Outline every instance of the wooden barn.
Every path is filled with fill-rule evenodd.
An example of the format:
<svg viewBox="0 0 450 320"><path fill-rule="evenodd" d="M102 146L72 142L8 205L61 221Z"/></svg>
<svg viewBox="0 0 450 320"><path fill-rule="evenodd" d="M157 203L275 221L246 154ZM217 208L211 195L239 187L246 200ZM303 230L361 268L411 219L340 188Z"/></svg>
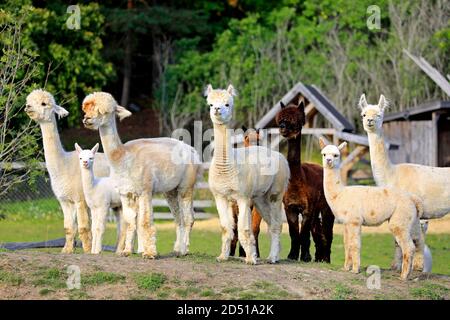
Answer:
<svg viewBox="0 0 450 320"><path fill-rule="evenodd" d="M446 167L450 167L450 101L433 101L418 106L406 111L389 114L385 116L383 126L386 137L399 143L398 149L390 149L390 158L393 163L401 163L405 162L433 166Z"/></svg>

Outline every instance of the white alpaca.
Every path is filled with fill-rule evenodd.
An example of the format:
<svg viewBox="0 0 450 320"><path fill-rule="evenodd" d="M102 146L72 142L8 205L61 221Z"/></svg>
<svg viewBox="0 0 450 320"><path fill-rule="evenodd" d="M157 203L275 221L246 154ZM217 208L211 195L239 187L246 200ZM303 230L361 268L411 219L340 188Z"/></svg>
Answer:
<svg viewBox="0 0 450 320"><path fill-rule="evenodd" d="M232 205L232 201L236 201L239 209L238 224L238 238L246 253L246 263L256 264L256 256L255 241L251 226L251 215L250 206L252 201L263 218L268 224L271 237L271 247L268 259L272 263L279 261L280 241L279 237L282 229L282 199L287 186L290 175L288 163L282 154L263 147L255 146L234 149L231 144L231 133L227 126L231 119L233 111L233 97L235 93L234 88L230 85L227 90L214 89L209 84L205 93L210 110L210 115L214 128L214 153L209 173L209 186L215 198L216 203L222 229L222 249L218 260L228 260L230 251L230 244L233 237L234 223Z"/></svg>
<svg viewBox="0 0 450 320"><path fill-rule="evenodd" d="M91 236L89 224L89 215L83 192L78 161L78 157L76 152L66 152L63 148L59 136L55 116L64 117L68 115L67 111L56 104L54 98L50 93L43 90L34 90L27 97L25 111L30 118L39 123L42 133L45 159L46 165L50 178L52 189L61 206L64 216L64 225L66 240L64 248L62 250L63 253L73 253L74 247L74 241L77 230L77 221L79 235L82 242L84 252L91 252ZM96 156L96 164L93 170L97 176L105 176L109 175L109 169L106 158L103 154L98 153Z"/></svg>
<svg viewBox="0 0 450 320"><path fill-rule="evenodd" d="M423 219L430 219L443 217L450 212L450 168L443 168L404 163L395 165L390 162L383 135L383 130L382 126L383 122L384 111L388 104L384 96L380 96L378 105L368 105L365 96L363 93L359 102L364 128L368 135L370 151L370 156L372 169L375 181L378 186L393 186L405 190L422 198L424 209Z"/></svg>
<svg viewBox="0 0 450 320"><path fill-rule="evenodd" d="M321 138L319 142L322 150L324 174L324 191L326 199L338 222L343 223L345 227L344 232L345 261L344 268L358 274L360 269L361 226L377 226L388 220L390 230L404 253L402 264L401 279L407 279L411 271L415 248L412 236L413 228L417 229L420 236L419 218L422 212L422 204L419 198L399 189L390 187L344 186L341 180L340 167L340 151L345 147L346 141L338 147L331 145L327 145ZM415 241L422 241L421 237Z"/></svg>
<svg viewBox="0 0 450 320"><path fill-rule="evenodd" d="M177 238L174 247L175 252L183 255L188 252L190 233L194 222L193 207L193 190L197 175L201 173L200 161L197 153L192 147L178 140L169 138L140 139L122 143L117 131L115 115L122 119L131 115L129 111L118 105L114 98L109 93L97 92L87 96L83 102L83 110L85 114L83 122L87 128L99 131L103 147L112 171L111 178L116 182L122 205L124 219L127 226L125 246L122 255L126 256L131 254L134 235L137 225L138 241L138 251L142 252L143 258L155 258L157 254L156 245L156 231L153 220L152 201L152 193L157 192L163 192L175 217Z"/></svg>
<svg viewBox="0 0 450 320"><path fill-rule="evenodd" d="M79 159L79 163L81 172L82 184L86 202L91 211L92 225L92 254L99 254L102 250L102 240L106 225L107 215L110 208L117 212L118 222L118 230L119 240L117 246L117 252L120 253L123 251L125 236L123 224L119 222L122 220L120 197L115 187L114 183L110 177L103 177L99 178L95 176L93 169L95 155L99 147L98 143L91 149L82 150L80 146L76 142L75 148L78 153Z"/></svg>

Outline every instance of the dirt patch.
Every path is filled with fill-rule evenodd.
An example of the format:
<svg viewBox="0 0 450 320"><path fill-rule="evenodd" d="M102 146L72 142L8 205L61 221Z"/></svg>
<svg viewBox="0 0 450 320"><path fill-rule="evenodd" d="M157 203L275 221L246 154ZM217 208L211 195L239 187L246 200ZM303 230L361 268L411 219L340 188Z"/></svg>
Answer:
<svg viewBox="0 0 450 320"><path fill-rule="evenodd" d="M381 270L381 288L370 290L366 286L367 278L365 273L353 274L339 270L334 270L328 265L312 263L308 264L284 261L274 265L264 262L255 266L248 266L239 258L218 264L213 256L198 254L192 254L186 257L163 256L155 260L145 260L137 256L126 258L108 254L97 256L80 254L68 255L39 251L23 251L19 252L0 252L0 299L448 299L450 291L450 276L413 274L414 279L404 283L398 279L398 273L388 270ZM72 265L79 267L81 272L81 289L69 290L66 283L68 277L67 268Z"/></svg>

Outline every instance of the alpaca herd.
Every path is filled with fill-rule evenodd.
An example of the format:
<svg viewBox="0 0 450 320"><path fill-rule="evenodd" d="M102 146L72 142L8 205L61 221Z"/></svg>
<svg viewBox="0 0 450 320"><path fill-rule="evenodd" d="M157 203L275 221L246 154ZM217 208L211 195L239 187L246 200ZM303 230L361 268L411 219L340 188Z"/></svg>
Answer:
<svg viewBox="0 0 450 320"><path fill-rule="evenodd" d="M238 240L240 245L239 255L249 264L255 264L260 256L258 237L262 219L267 223L271 241L268 263L277 263L280 259L280 238L284 213L287 219L291 244L288 259L308 262L312 260L309 249L311 235L315 245L315 262L330 262L334 220L344 225L345 270L360 273L361 226L378 226L387 220L396 244L393 268L401 271L401 279L407 279L413 269L431 272L431 252L424 242L427 224L419 219L440 218L450 212L450 168L440 168L410 164L391 165L383 137L382 122L387 102L382 94L377 105L369 105L363 93L359 102L364 130L368 134L371 164L376 186L347 186L342 182L340 170L341 152L346 147L346 141L338 146L328 145L320 138L319 143L323 160L323 166L301 162L301 137L306 118L303 101L285 106L282 102L276 120L281 136L287 139L288 145L287 159L280 153L260 145L260 131L244 129L244 148L233 147L231 125L236 92L232 84L226 89L215 89L208 84L205 94L214 131L214 151L209 172L209 187L215 199L222 232L221 252L216 260L223 261L234 255ZM200 158L194 148L176 139L166 138L139 139L122 143L117 130L116 117L122 120L132 113L119 105L110 93L95 92L83 99L84 127L99 132L104 154L98 152L99 144L84 150L75 143L75 151L67 152L63 149L57 129L56 118L67 116L69 112L57 105L51 93L39 89L31 92L27 97L25 111L29 117L40 125L43 141L45 160L53 191L63 210L66 241L61 253L73 253L77 229L85 253L99 254L102 250L102 242L108 212L112 210L116 213L118 224L117 254L124 256L132 254L134 247L134 238L137 233L137 251L145 258L154 259L157 255L152 200L153 193L163 193L175 220L176 232L174 251L178 256L189 253L190 236L194 221L193 198L195 181L203 174Z"/></svg>

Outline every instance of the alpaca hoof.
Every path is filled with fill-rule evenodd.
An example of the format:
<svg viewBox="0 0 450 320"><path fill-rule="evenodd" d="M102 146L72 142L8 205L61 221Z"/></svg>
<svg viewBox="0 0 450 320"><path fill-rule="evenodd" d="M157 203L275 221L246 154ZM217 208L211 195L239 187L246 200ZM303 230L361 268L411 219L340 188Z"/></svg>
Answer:
<svg viewBox="0 0 450 320"><path fill-rule="evenodd" d="M277 264L279 261L279 259L275 257L274 258L270 257L269 256L268 260L270 264Z"/></svg>
<svg viewBox="0 0 450 320"><path fill-rule="evenodd" d="M142 258L144 259L148 259L152 260L156 259L156 255L158 254L152 253L142 253Z"/></svg>
<svg viewBox="0 0 450 320"><path fill-rule="evenodd" d="M61 253L66 254L73 254L74 250L73 248L63 247L63 250L62 248Z"/></svg>
<svg viewBox="0 0 450 320"><path fill-rule="evenodd" d="M397 263L395 263L395 262L391 264L391 270L398 271L402 270L401 269L401 265Z"/></svg>
<svg viewBox="0 0 450 320"><path fill-rule="evenodd" d="M306 255L302 255L300 259L301 261L306 262L311 262L312 259L310 254L304 254Z"/></svg>
<svg viewBox="0 0 450 320"><path fill-rule="evenodd" d="M247 257L249 258L245 258L245 263L251 265L256 265L257 263L257 261L256 257Z"/></svg>
<svg viewBox="0 0 450 320"><path fill-rule="evenodd" d="M133 253L130 251L124 251L126 250L122 251L119 255L123 257L127 257L131 255Z"/></svg>
<svg viewBox="0 0 450 320"><path fill-rule="evenodd" d="M290 253L287 258L290 260L298 261L299 256L294 254L292 254Z"/></svg>
<svg viewBox="0 0 450 320"><path fill-rule="evenodd" d="M102 252L100 251L95 251L90 253L93 255L98 255Z"/></svg>
<svg viewBox="0 0 450 320"><path fill-rule="evenodd" d="M215 259L219 262L227 261L228 259L228 257L223 256L225 255L221 255L219 256Z"/></svg>
<svg viewBox="0 0 450 320"><path fill-rule="evenodd" d="M359 274L360 272L360 270L358 269L353 269L349 272L356 274Z"/></svg>
<svg viewBox="0 0 450 320"><path fill-rule="evenodd" d="M413 262L413 270L416 271L422 272L423 270L423 260L421 259L414 259Z"/></svg>

